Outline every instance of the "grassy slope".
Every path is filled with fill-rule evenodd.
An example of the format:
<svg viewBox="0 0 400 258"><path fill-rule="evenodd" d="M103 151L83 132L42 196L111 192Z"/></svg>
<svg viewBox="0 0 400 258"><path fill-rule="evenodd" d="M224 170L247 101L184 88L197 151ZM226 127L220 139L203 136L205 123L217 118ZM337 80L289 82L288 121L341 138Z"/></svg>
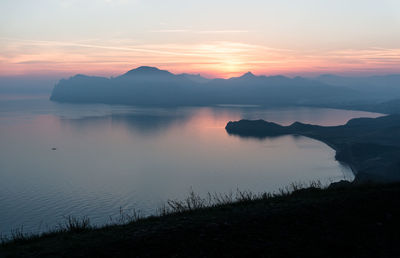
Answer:
<svg viewBox="0 0 400 258"><path fill-rule="evenodd" d="M377 257L400 257L400 220L400 183L390 185L358 186L323 190L312 188L296 191L292 194L224 205L217 207L178 213L160 217L146 219L123 226L114 226L80 232L57 233L34 239L9 243L0 247L0 256L11 257L27 256L25 257L118 256L158 256L162 257L213 256L247 256L280 257L284 256L297 257L335 257L339 256L354 257L372 256Z"/></svg>

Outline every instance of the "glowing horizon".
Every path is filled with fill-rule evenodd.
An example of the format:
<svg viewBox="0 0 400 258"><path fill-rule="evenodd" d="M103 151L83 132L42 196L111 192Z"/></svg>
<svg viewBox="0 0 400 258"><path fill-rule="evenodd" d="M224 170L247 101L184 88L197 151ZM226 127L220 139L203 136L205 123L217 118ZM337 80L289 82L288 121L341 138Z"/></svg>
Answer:
<svg viewBox="0 0 400 258"><path fill-rule="evenodd" d="M277 3L273 1L250 1L245 5L230 1L194 3L182 3L176 0L165 2L153 0L142 1L112 0L92 0L88 1L66 0L40 1L18 0L4 0L0 4L0 76L37 75L59 74L68 75L79 73L106 76L115 76L139 66L153 66L175 73L197 73L210 78L239 76L248 71L258 75L314 75L330 73L344 75L371 75L400 73L400 2L391 0L377 1L336 1L329 3L313 0L307 0L305 4L294 3L286 0Z"/></svg>

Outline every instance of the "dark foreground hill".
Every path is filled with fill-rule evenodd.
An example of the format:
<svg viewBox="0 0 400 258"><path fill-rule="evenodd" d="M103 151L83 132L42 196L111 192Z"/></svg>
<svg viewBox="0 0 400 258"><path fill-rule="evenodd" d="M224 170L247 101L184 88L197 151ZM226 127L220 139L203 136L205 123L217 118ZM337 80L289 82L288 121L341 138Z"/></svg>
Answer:
<svg viewBox="0 0 400 258"><path fill-rule="evenodd" d="M55 233L37 238L16 241L0 246L0 257L400 257L400 188L400 184L351 186L341 183L327 189L311 188L297 190L292 193L273 197L266 195L256 198L242 198L239 202L220 205L216 207L199 209L146 219L122 226L113 226L97 229L84 228L80 230L76 228L68 232Z"/></svg>
<svg viewBox="0 0 400 258"><path fill-rule="evenodd" d="M330 126L328 127L304 124L297 122L289 126L283 126L261 120L243 120L236 122L229 122L226 127L227 133L244 137L254 137L258 138L275 137L287 134L302 135L319 140L327 144L336 150L336 159L350 165L356 175L356 181L364 181L371 180L375 182L379 181L384 182L400 181L400 115L392 115L376 118L359 118L350 120L347 124L339 126Z"/></svg>

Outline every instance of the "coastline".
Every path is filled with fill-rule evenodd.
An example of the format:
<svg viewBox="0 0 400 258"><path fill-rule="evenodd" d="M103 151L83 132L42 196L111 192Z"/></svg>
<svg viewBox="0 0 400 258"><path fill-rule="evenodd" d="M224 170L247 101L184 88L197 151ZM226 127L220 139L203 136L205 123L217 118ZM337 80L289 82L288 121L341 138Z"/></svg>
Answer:
<svg viewBox="0 0 400 258"><path fill-rule="evenodd" d="M400 136L397 129L400 127L400 115L389 115L376 118L361 118L353 119L344 125L338 126L320 126L300 123L296 122L288 126L284 126L262 120L242 120L234 122L230 121L226 126L226 130L229 134L241 137L251 137L260 139L290 134L308 137L324 143L336 151L335 159L348 165L352 170L355 176L354 183L373 182L395 182L400 181L398 158L400 154Z"/></svg>
<svg viewBox="0 0 400 258"><path fill-rule="evenodd" d="M350 168L355 177L355 178L353 181L356 179L356 176L359 172L355 165L349 160L347 159L340 158L340 152L343 151L339 146L332 143L323 139L318 138L300 134L295 134L293 135L297 135L311 138L312 139L316 140L325 144L329 147L335 151L335 160L339 162L343 163ZM339 152L339 156L338 154Z"/></svg>

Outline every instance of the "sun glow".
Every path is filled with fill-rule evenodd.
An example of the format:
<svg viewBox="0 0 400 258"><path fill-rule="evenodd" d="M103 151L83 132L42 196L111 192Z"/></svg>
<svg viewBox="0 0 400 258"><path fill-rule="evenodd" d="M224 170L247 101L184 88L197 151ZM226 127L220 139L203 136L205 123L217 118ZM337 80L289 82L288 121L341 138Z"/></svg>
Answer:
<svg viewBox="0 0 400 258"><path fill-rule="evenodd" d="M0 75L38 74L51 72L68 74L83 73L108 76L118 75L128 70L141 65L147 65L156 66L177 73L198 73L210 77L221 77L225 78L240 75L244 72L251 71L257 74L278 74L293 75L297 74L333 72L338 73L368 73L372 70L386 72L395 72L400 70L400 49L392 49L376 48L357 50L347 49L328 51L303 51L286 49L272 48L265 46L240 42L220 41L191 44L140 44L136 42L127 40L109 41L102 41L94 40L65 42L53 41L23 40L8 38L0 38L0 47L5 50L0 55Z"/></svg>
<svg viewBox="0 0 400 258"><path fill-rule="evenodd" d="M0 4L0 76L38 74L55 74L71 75L78 73L107 76L114 76L141 65L155 66L176 73L198 73L210 77L225 77L236 76L248 71L258 74L304 75L326 73L351 74L369 74L400 73L400 2L393 0L372 1L340 1L256 1L250 0L246 3L239 1L185 1L99 0L93 1L61 0L21 1L3 0Z"/></svg>

